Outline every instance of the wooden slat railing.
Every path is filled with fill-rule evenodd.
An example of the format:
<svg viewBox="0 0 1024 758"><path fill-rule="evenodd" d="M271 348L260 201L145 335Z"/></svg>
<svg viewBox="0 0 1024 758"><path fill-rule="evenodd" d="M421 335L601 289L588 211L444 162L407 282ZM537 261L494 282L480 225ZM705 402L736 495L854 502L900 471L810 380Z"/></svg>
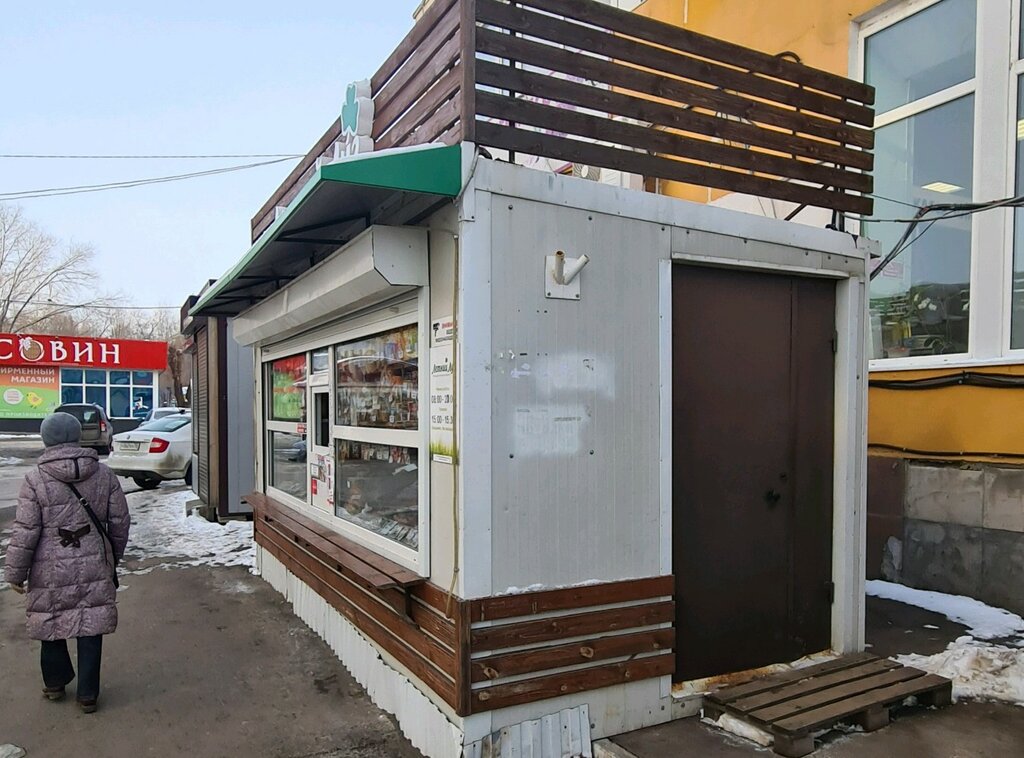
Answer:
<svg viewBox="0 0 1024 758"><path fill-rule="evenodd" d="M866 214L872 213L873 89L863 83L588 0L435 0L370 80L375 112L372 134L375 149L439 142L473 141L483 146L838 210ZM315 170L317 158L329 155L341 131L336 121L252 220L253 241L273 222L276 207L289 204Z"/></svg>

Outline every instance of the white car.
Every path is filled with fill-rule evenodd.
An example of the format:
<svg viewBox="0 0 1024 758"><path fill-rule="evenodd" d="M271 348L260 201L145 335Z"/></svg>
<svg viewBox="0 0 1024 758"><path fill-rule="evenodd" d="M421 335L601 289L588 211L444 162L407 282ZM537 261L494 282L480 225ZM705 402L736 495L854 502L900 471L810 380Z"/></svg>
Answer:
<svg viewBox="0 0 1024 758"><path fill-rule="evenodd" d="M117 475L132 478L138 486L144 489L155 489L163 480L184 479L186 484L191 484L192 431L190 414L179 414L155 420L138 429L117 434L113 438L112 451L106 463Z"/></svg>

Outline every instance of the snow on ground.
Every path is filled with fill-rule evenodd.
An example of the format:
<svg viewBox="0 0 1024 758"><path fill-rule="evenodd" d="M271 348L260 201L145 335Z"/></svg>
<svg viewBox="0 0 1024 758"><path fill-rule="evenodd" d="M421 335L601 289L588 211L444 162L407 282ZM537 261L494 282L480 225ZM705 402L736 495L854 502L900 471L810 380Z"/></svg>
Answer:
<svg viewBox="0 0 1024 758"><path fill-rule="evenodd" d="M24 462L22 459L14 457L8 457L0 456L0 466L14 466L23 464Z"/></svg>
<svg viewBox="0 0 1024 758"><path fill-rule="evenodd" d="M955 699L967 698L1003 701L1024 707L1024 649L988 644L977 641L969 636L964 636L949 645L946 651L930 656L909 655L896 658L901 663L949 678L953 681L953 694Z"/></svg>
<svg viewBox="0 0 1024 758"><path fill-rule="evenodd" d="M120 571L125 574L145 574L157 568L164 569L191 566L254 566L253 526L251 522L231 521L224 525L212 523L197 515L185 516L185 503L195 497L190 490L171 492L160 489L130 493L127 500L133 521L125 559L149 563L145 568Z"/></svg>
<svg viewBox="0 0 1024 758"><path fill-rule="evenodd" d="M968 627L971 636L976 639L987 640L1010 637L1024 633L1024 618L1002 609L992 607L970 597L914 589L903 585L877 580L866 581L866 595L893 600L944 615L950 620Z"/></svg>
<svg viewBox="0 0 1024 758"><path fill-rule="evenodd" d="M0 440L19 440L40 439L40 435L36 434L0 434Z"/></svg>

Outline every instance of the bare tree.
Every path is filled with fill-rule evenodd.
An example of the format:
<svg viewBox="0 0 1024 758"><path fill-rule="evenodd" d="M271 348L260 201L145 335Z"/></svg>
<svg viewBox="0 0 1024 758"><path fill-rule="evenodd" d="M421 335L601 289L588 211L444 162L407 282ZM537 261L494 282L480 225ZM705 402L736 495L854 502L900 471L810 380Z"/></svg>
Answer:
<svg viewBox="0 0 1024 758"><path fill-rule="evenodd" d="M89 285L96 280L92 266L93 250L87 245L71 243L63 245L24 216L22 210L15 206L0 205L0 332L38 331L40 326L49 320L101 304L105 298L89 291Z"/></svg>

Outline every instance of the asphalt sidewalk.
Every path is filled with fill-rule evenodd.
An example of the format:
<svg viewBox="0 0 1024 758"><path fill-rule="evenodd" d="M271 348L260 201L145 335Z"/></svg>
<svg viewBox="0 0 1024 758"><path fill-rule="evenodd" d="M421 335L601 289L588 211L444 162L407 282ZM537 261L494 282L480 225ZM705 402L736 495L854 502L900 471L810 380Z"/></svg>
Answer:
<svg viewBox="0 0 1024 758"><path fill-rule="evenodd" d="M382 756L414 758L420 755L401 734L389 716L374 705L326 645L296 617L282 597L242 565L193 565L220 560L208 546L218 544L216 530L238 534L231 561L244 561L249 525L236 524L229 529L177 517L186 496L183 487L165 484L153 493L144 493L125 482L141 552L129 556L123 565L119 631L105 639L100 708L96 714L82 715L72 698L54 704L42 698L37 644L25 636L23 598L3 586L0 592L0 747L9 742L26 750L28 758L65 755L226 757L239 755L274 758L368 758ZM13 519L13 503L0 502L0 555ZM0 467L0 488L9 492L12 470ZM179 523L184 536L176 542L171 525ZM166 544L163 557L156 546Z"/></svg>

